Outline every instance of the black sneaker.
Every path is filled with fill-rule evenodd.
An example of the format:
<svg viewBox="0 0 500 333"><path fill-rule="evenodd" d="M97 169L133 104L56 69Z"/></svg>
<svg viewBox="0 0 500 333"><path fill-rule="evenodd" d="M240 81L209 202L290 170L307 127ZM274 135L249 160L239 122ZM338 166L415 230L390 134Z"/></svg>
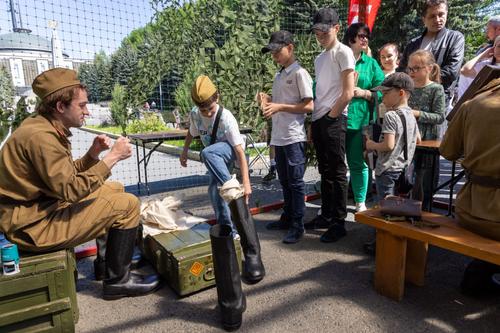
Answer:
<svg viewBox="0 0 500 333"><path fill-rule="evenodd" d="M283 238L282 242L286 244L293 244L298 242L303 236L305 232L303 229L295 228L297 227L293 227L291 228L290 228L286 236Z"/></svg>
<svg viewBox="0 0 500 333"><path fill-rule="evenodd" d="M306 230L321 229L325 229L330 227L332 223L321 215L320 216L316 216L314 219L307 223L304 223L304 227Z"/></svg>
<svg viewBox="0 0 500 333"><path fill-rule="evenodd" d="M336 223L332 225L331 225L327 231L320 237L320 241L326 243L336 242L347 234L344 225Z"/></svg>
<svg viewBox="0 0 500 333"><path fill-rule="evenodd" d="M269 173L265 176L263 177L263 181L265 182L269 182L275 179L276 179L276 171L274 169L270 169Z"/></svg>

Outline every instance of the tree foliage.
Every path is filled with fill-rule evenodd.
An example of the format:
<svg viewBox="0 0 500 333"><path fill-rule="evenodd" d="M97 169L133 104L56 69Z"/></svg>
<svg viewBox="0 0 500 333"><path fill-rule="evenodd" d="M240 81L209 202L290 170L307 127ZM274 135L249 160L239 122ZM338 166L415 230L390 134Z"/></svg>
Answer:
<svg viewBox="0 0 500 333"><path fill-rule="evenodd" d="M130 118L130 114L126 100L125 91L123 87L119 84L115 84L112 94L112 100L110 110L111 108L111 117L114 123L122 128L122 132L125 133L128 122Z"/></svg>
<svg viewBox="0 0 500 333"><path fill-rule="evenodd" d="M341 35L346 23L348 0L199 0L195 1L165 0L152 0L150 5L157 10L153 21L144 27L133 31L123 40L120 48L108 58L102 51L96 55L93 63L81 66L80 77L89 87L91 101L100 101L110 98L112 86L119 82L121 90L113 94L113 104L130 108L142 106L144 102L155 100L158 107L160 96L164 111L178 107L185 115L192 107L190 92L192 83L198 74L207 74L214 80L222 95L222 104L234 112L240 123L258 129L264 122L254 101L255 92L262 90L271 93L272 81L277 68L269 55L262 55L260 49L267 43L270 33L279 29L287 29L295 34L297 59L313 75L313 62L320 49L310 29L312 16L319 7L332 6L339 11L341 22ZM385 42L396 42L402 47L412 38L422 32L421 6L424 0L383 0L370 43L371 48L375 51ZM485 41L483 29L488 8L492 6L493 0L449 0L448 27L463 32L466 37L466 59ZM114 96L119 93L119 102Z"/></svg>
<svg viewBox="0 0 500 333"><path fill-rule="evenodd" d="M6 121L8 117L12 114L13 110L14 96L14 87L12 82L12 78L9 71L4 68L6 67L0 66L0 121Z"/></svg>
<svg viewBox="0 0 500 333"><path fill-rule="evenodd" d="M12 122L12 127L16 128L27 118L31 115L28 111L28 104L25 97L24 96L20 98L16 104L16 109L14 113L14 118Z"/></svg>
<svg viewBox="0 0 500 333"><path fill-rule="evenodd" d="M93 102L106 101L111 98L111 94L114 84L111 68L113 67L110 59L102 50L95 54L93 62L80 66L79 73L79 78L87 87L89 101ZM120 48L117 52L123 52Z"/></svg>

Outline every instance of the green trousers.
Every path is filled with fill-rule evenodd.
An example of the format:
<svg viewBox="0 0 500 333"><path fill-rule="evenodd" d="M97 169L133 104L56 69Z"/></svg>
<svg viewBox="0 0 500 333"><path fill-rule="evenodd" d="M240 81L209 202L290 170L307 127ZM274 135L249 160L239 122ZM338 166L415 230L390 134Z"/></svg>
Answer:
<svg viewBox="0 0 500 333"><path fill-rule="evenodd" d="M362 130L354 130L348 129L346 137L346 152L349 169L352 188L355 202L360 203L365 202L367 192L369 171L368 167L363 158L363 139Z"/></svg>

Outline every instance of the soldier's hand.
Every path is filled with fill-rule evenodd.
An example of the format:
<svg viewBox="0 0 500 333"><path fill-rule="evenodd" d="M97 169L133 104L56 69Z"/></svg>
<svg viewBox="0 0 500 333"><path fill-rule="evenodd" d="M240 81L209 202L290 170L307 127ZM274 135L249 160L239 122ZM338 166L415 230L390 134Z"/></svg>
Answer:
<svg viewBox="0 0 500 333"><path fill-rule="evenodd" d="M89 153L92 158L97 159L99 158L99 154L104 151L110 149L111 145L111 140L107 135L103 134L96 136L93 141L92 145L89 150Z"/></svg>
<svg viewBox="0 0 500 333"><path fill-rule="evenodd" d="M102 160L107 164L110 169L119 161L129 158L132 154L132 146L129 139L125 137L121 136L115 142L110 151Z"/></svg>
<svg viewBox="0 0 500 333"><path fill-rule="evenodd" d="M111 147L111 152L116 153L119 158L119 160L123 160L129 158L132 154L132 146L129 139L126 137L120 136L116 141L112 148Z"/></svg>

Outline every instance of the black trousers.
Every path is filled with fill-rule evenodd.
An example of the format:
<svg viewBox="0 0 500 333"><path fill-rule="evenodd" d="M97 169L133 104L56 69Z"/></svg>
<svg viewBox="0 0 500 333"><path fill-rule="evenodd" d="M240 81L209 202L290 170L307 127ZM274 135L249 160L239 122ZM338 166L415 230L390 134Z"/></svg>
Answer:
<svg viewBox="0 0 500 333"><path fill-rule="evenodd" d="M321 176L321 180L322 216L328 219L332 217L334 222L343 223L347 215L347 167L345 159L345 145L346 139L347 117L343 115L336 118L332 118L327 115L313 122L311 126L313 143L315 148L318 162L318 169Z"/></svg>

